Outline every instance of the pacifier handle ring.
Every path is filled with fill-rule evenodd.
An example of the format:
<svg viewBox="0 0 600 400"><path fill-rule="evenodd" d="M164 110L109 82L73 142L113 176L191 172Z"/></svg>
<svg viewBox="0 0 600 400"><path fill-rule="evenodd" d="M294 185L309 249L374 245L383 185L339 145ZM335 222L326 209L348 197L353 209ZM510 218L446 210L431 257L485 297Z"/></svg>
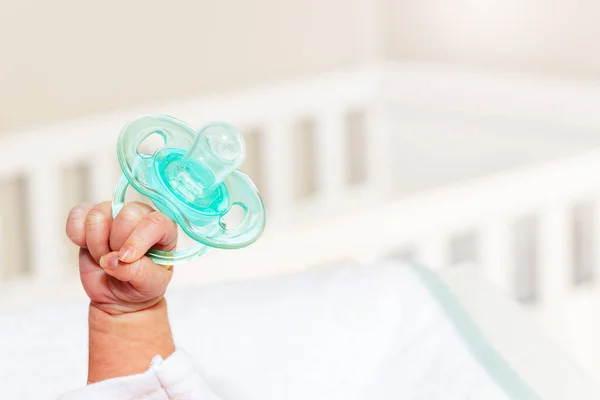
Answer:
<svg viewBox="0 0 600 400"><path fill-rule="evenodd" d="M209 247L199 243L187 249L171 252L154 249L150 249L146 254L151 260L157 264L164 265L172 265L185 263L193 260L205 254L209 249ZM112 204L112 217L114 219L124 206L127 189L130 184L125 175L122 174L117 183L114 192Z"/></svg>

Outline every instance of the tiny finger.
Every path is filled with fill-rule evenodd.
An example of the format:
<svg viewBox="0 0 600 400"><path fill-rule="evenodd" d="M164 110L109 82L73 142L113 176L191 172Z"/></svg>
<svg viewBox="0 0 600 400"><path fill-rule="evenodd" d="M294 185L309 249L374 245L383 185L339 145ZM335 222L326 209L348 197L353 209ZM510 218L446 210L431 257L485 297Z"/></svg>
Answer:
<svg viewBox="0 0 600 400"><path fill-rule="evenodd" d="M147 257L143 257L132 263L125 263L119 260L117 252L111 252L101 258L100 265L108 275L112 276L120 281L128 282L134 286L138 291L149 293L155 291L162 291L166 288L172 277L172 268L166 268L155 263ZM157 295L160 293L151 293Z"/></svg>
<svg viewBox="0 0 600 400"><path fill-rule="evenodd" d="M111 206L111 202L104 202L98 204L88 212L85 222L85 227L86 245L95 261L98 262L100 257L110 252L109 240L112 222Z"/></svg>
<svg viewBox="0 0 600 400"><path fill-rule="evenodd" d="M110 235L110 246L112 250L119 250L137 226L145 217L153 211L152 207L147 204L136 202L130 202L124 206L114 219Z"/></svg>
<svg viewBox="0 0 600 400"><path fill-rule="evenodd" d="M86 247L85 226L85 221L88 213L95 205L91 203L83 203L74 207L69 213L66 224L66 233L68 238L76 245L80 247Z"/></svg>
<svg viewBox="0 0 600 400"><path fill-rule="evenodd" d="M164 250L171 250L175 248L177 240L177 227L175 223L163 214L157 211L153 211L145 216L145 218L138 224L122 246L119 252L119 259L124 262L131 263L141 258L150 248L154 247Z"/></svg>

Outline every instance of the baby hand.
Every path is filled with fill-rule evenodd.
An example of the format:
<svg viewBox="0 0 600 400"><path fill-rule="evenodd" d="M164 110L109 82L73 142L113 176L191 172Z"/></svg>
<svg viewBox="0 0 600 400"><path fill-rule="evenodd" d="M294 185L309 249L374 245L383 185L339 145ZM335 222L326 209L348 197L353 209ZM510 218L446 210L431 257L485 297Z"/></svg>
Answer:
<svg viewBox="0 0 600 400"><path fill-rule="evenodd" d="M134 202L126 204L113 221L111 214L111 202L104 202L95 205L85 203L77 206L70 211L66 226L66 232L71 241L80 247L79 266L81 281L92 305L110 314L114 315L144 310L158 303L163 297L172 276L172 268L155 264L144 254L151 248L170 251L175 249L177 238L177 225L167 217L146 204Z"/></svg>

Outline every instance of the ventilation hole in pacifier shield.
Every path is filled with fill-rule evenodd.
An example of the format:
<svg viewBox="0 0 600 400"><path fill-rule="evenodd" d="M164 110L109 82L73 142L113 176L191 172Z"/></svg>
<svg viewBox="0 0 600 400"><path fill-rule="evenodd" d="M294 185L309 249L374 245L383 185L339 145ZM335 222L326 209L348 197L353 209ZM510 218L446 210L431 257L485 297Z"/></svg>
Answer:
<svg viewBox="0 0 600 400"><path fill-rule="evenodd" d="M137 152L141 157L148 158L152 157L157 151L164 147L166 140L163 133L160 131L156 131L151 133L147 136L142 141L137 148Z"/></svg>
<svg viewBox="0 0 600 400"><path fill-rule="evenodd" d="M243 204L239 203L234 203L231 207L227 213L220 217L219 223L223 229L228 231L232 231L236 229L241 225L245 218L247 213L247 208Z"/></svg>

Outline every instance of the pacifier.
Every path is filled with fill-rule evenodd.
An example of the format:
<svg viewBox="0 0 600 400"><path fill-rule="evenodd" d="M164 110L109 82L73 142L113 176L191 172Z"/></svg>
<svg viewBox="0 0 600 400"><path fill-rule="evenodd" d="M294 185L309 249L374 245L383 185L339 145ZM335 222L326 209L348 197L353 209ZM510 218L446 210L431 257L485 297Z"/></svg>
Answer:
<svg viewBox="0 0 600 400"><path fill-rule="evenodd" d="M167 265L182 263L201 256L210 248L235 249L247 246L256 241L263 231L265 223L265 208L258 191L249 177L237 169L243 162L245 155L245 145L239 130L228 123L214 122L203 126L197 131L180 120L165 115L145 115L131 121L123 128L118 139L117 152L119 163L123 173L115 188L112 207L113 219L124 205L127 188L130 184L137 192L149 198L158 209L178 224L187 235L198 243L194 246L184 250L169 252L152 249L147 254L155 263ZM150 135L159 135L164 141L164 146L152 154L141 154L137 149ZM228 214L243 212L242 220L234 226L225 224Z"/></svg>

